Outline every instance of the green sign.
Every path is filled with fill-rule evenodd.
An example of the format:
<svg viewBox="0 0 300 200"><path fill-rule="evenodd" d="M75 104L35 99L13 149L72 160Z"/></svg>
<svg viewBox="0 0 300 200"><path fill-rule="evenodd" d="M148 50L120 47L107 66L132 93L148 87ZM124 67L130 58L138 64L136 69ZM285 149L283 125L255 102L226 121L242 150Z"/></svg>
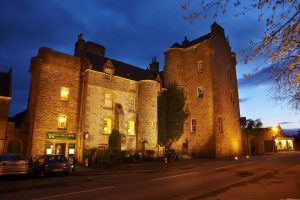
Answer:
<svg viewBox="0 0 300 200"><path fill-rule="evenodd" d="M62 139L71 140L75 140L76 138L74 133L57 133L49 132L51 133L47 133L48 140L49 139Z"/></svg>

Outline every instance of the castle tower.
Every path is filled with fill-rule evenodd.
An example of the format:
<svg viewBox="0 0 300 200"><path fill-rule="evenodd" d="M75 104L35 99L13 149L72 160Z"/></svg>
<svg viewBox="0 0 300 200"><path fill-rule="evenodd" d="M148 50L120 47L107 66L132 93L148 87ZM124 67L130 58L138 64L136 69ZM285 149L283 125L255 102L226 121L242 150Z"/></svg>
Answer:
<svg viewBox="0 0 300 200"><path fill-rule="evenodd" d="M142 80L138 82L138 92L139 90L138 99L138 106L139 110L138 119L138 125L137 146L138 151L150 150L154 150L157 146L157 90L159 83L153 80Z"/></svg>
<svg viewBox="0 0 300 200"><path fill-rule="evenodd" d="M40 48L37 56L32 58L31 62L30 71L31 75L30 94L28 109L29 119L29 135L28 144L29 148L28 156L35 157L44 154L61 154L73 157L78 153L78 147L77 140L80 136L78 132L80 90L80 80L81 64L80 59L66 54L60 53L48 48Z"/></svg>
<svg viewBox="0 0 300 200"><path fill-rule="evenodd" d="M210 33L191 41L185 38L182 44L175 43L171 48L166 49L165 54L165 59L164 82L167 85L172 82L177 82L179 86L183 87L187 97L186 104L190 114L185 123L184 128L184 132L179 140L173 144L174 149L181 150L187 143L189 151L204 157L222 157L238 155L242 152L241 136L239 118L239 111L238 94L235 67L236 63L235 58L225 37L223 28L215 23L211 26L211 33Z"/></svg>

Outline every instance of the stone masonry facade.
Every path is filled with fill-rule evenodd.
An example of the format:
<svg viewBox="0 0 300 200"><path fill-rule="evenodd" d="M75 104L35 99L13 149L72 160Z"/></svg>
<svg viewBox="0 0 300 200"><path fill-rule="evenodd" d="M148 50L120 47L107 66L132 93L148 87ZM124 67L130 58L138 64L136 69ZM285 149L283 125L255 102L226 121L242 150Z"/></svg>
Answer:
<svg viewBox="0 0 300 200"><path fill-rule="evenodd" d="M181 138L172 145L178 151L185 151L207 157L219 157L240 155L242 151L237 84L235 68L236 60L225 37L223 28L215 23L211 26L211 33L191 41L186 38L181 44L176 43L165 51L165 66L163 72L159 72L159 64L154 57L148 69L143 69L105 56L105 47L92 42L86 42L80 34L75 45L74 55L69 55L46 48L40 48L37 56L32 58L30 70L31 76L30 96L28 109L29 123L28 155L34 157L47 153L59 153L76 159L81 163L85 158L84 151L92 149L107 149L109 144L109 135L114 131L120 132L123 136L121 149L133 152L158 149L157 104L157 98L162 88L174 81L183 88L187 98L186 106L190 114L184 125L184 131Z"/></svg>

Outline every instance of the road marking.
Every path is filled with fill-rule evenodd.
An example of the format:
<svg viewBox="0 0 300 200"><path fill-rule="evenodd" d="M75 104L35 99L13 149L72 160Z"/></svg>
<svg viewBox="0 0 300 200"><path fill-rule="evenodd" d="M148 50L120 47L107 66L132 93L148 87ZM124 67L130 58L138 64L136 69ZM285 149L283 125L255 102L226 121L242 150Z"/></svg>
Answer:
<svg viewBox="0 0 300 200"><path fill-rule="evenodd" d="M86 190L84 190L76 192L67 193L58 195L53 195L51 196L36 198L32 200L35 200L49 199L53 198L66 196L71 195L82 193L94 191L107 189L111 189L115 187L116 186L109 186L105 187L97 188Z"/></svg>
<svg viewBox="0 0 300 200"><path fill-rule="evenodd" d="M234 165L230 165L222 167L214 168L213 171L216 170L224 169L237 166L241 166L237 164Z"/></svg>
<svg viewBox="0 0 300 200"><path fill-rule="evenodd" d="M180 174L171 176L163 177L149 180L152 181L156 181L165 179L169 179L178 177L190 175L197 174L200 172L192 172L190 173Z"/></svg>

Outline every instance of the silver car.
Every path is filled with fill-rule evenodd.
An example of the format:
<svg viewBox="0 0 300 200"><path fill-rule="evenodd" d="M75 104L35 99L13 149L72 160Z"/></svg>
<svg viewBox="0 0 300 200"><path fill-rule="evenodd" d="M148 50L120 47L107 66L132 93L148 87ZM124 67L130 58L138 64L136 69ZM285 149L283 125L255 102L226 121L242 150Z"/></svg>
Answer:
<svg viewBox="0 0 300 200"><path fill-rule="evenodd" d="M8 175L21 174L28 175L29 173L29 162L23 155L19 154L12 153L9 153L5 154L0 154L0 176L3 175Z"/></svg>

